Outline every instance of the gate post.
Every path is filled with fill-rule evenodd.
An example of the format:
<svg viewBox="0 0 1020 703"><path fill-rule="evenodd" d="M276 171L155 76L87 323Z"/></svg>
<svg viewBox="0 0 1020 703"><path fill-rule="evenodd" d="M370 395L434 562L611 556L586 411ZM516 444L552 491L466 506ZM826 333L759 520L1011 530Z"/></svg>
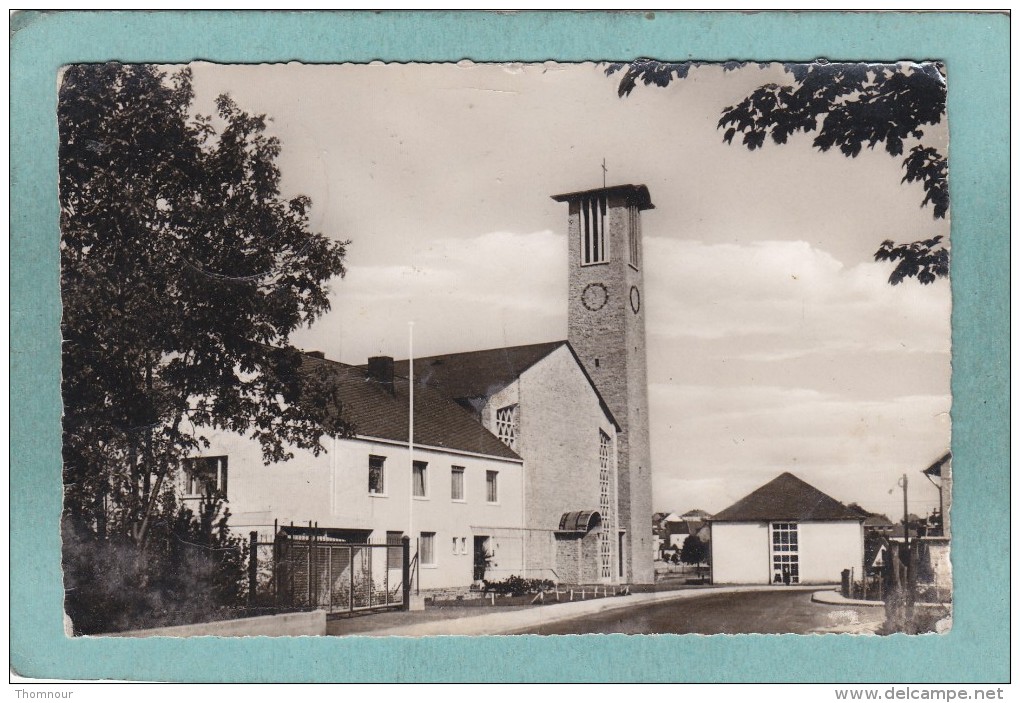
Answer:
<svg viewBox="0 0 1020 703"><path fill-rule="evenodd" d="M249 583L248 602L249 606L254 606L256 601L257 576L258 568L257 556L258 536L258 531L251 531L249 537L249 550L248 577Z"/></svg>
<svg viewBox="0 0 1020 703"><path fill-rule="evenodd" d="M411 588L410 577L410 537L406 535L401 538L402 548L402 600L401 609L407 611L410 609L410 592Z"/></svg>

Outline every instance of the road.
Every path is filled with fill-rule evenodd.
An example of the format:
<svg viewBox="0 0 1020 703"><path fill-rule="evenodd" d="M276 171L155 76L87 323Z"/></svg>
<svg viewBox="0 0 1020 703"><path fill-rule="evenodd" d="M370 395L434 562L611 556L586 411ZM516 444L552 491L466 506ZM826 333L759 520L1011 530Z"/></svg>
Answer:
<svg viewBox="0 0 1020 703"><path fill-rule="evenodd" d="M811 602L811 593L807 591L767 591L707 595L692 599L652 603L554 623L520 631L515 634L689 634L792 633L803 634L820 631L873 631L873 626L882 620L884 613L882 607L841 608Z"/></svg>

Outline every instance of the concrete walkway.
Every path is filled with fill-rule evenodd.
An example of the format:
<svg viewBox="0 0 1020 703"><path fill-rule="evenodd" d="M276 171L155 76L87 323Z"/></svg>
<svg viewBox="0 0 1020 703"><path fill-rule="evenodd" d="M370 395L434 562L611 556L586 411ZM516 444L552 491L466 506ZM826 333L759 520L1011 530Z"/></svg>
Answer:
<svg viewBox="0 0 1020 703"><path fill-rule="evenodd" d="M812 601L828 605L849 606L861 606L882 607L886 606L884 601L852 599L843 597L838 591L818 591L812 594ZM942 608L951 609L952 603L915 603L915 607Z"/></svg>
<svg viewBox="0 0 1020 703"><path fill-rule="evenodd" d="M502 610L498 612L447 620L438 620L414 623L370 631L364 631L352 636L403 636L412 637L435 636L470 636L511 634L546 624L649 603L691 599L717 594L757 591L810 591L818 586L753 586L749 585L705 588L651 593L638 593L630 595Z"/></svg>

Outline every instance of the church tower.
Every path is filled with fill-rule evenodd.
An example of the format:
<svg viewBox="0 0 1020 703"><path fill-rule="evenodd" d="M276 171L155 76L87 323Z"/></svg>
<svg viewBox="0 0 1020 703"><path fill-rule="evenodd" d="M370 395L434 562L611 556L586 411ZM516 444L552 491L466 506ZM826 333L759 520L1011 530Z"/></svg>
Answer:
<svg viewBox="0 0 1020 703"><path fill-rule="evenodd" d="M621 427L618 437L618 474L619 546L624 580L633 583L653 583L653 565L651 485L647 369L643 275L643 248L641 238L641 212L654 208L645 185L620 185L553 196L554 200L569 204L568 262L569 274L568 339Z"/></svg>

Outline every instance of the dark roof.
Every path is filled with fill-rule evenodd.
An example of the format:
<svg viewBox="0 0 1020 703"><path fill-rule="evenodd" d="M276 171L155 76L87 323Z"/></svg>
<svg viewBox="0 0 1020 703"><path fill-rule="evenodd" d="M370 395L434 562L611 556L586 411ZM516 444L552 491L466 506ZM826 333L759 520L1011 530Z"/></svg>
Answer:
<svg viewBox="0 0 1020 703"><path fill-rule="evenodd" d="M477 410L481 407L469 401L484 401L514 382L526 371L558 348L565 346L570 352L595 393L605 413L619 430L619 425L601 394L574 350L566 340L559 341L416 358L414 362L415 384L425 384L440 391L447 396ZM407 359L394 362L395 373L407 377L409 366Z"/></svg>
<svg viewBox="0 0 1020 703"><path fill-rule="evenodd" d="M785 472L714 516L710 522L734 522L788 520L806 521L811 520L863 520L863 515L853 510L790 473Z"/></svg>
<svg viewBox="0 0 1020 703"><path fill-rule="evenodd" d="M553 342L415 358L414 367L416 384L423 383L441 390L448 397L456 399L478 399L487 398L514 382L522 373L566 342ZM395 373L407 378L408 372L408 360L397 360L394 365Z"/></svg>
<svg viewBox="0 0 1020 703"><path fill-rule="evenodd" d="M406 377L394 376L393 392L368 374L366 369L305 355L301 369L306 373L319 365L329 365L339 375L341 400L345 419L355 424L356 435L403 442L408 442L408 407L409 383ZM416 445L444 448L509 459L521 459L518 455L483 426L474 416L448 397L427 385L416 382L414 404L414 441Z"/></svg>
<svg viewBox="0 0 1020 703"><path fill-rule="evenodd" d="M610 197L619 195L625 197L630 203L635 205L641 210L654 209L648 189L645 185L624 184L593 189L585 191L578 191L551 196L553 200L560 202L570 202L589 195L604 194Z"/></svg>

